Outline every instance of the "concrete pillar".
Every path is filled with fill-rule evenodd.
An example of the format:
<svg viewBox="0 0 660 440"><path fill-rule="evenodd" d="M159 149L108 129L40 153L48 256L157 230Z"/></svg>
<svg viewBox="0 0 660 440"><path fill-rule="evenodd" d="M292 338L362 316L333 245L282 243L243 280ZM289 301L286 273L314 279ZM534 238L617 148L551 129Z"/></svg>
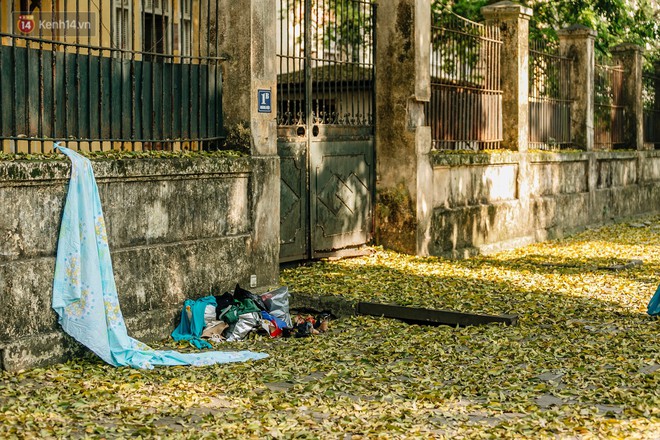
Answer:
<svg viewBox="0 0 660 440"><path fill-rule="evenodd" d="M654 106L653 111L654 117L651 123L653 126L654 139L652 139L655 143L655 148L660 149L660 142L658 142L660 139L660 61L656 61L654 64L654 74L655 78L654 83L654 88L655 92L654 99ZM653 148L653 142L650 147Z"/></svg>
<svg viewBox="0 0 660 440"><path fill-rule="evenodd" d="M248 243L253 253L252 271L257 277L258 288L277 285L279 273L279 252L280 168L277 154L276 97L276 23L277 17L276 2L269 0L213 0L221 11L218 32L221 37L220 54L228 59L223 64L223 116L226 129L237 124L248 124L251 132L251 152L253 167L251 178L250 201L253 229ZM260 98L266 91L270 98L270 112L259 111ZM239 280L247 286L249 280Z"/></svg>
<svg viewBox="0 0 660 440"><path fill-rule="evenodd" d="M529 21L533 13L531 9L509 1L503 1L481 8L482 14L486 20L486 24L500 26L502 43L501 62L501 81L503 93L502 109L503 113L503 147L519 151L527 151L529 140L528 113L529 85L528 63L529 41Z"/></svg>
<svg viewBox="0 0 660 440"><path fill-rule="evenodd" d="M573 144L577 147L589 151L593 150L594 144L594 87L595 51L594 44L597 33L593 30L581 25L574 25L558 31L561 55L569 57L573 60L571 72L571 98L573 102L571 112L571 136Z"/></svg>
<svg viewBox="0 0 660 440"><path fill-rule="evenodd" d="M430 226L432 211L432 169L430 163L431 138L430 127L424 125L424 103L430 100L430 0L390 0L378 3L377 26L378 50L376 54L376 97L377 119L376 123L377 191L375 211L375 234L377 242L393 249L413 254L428 255L430 243Z"/></svg>
<svg viewBox="0 0 660 440"><path fill-rule="evenodd" d="M223 115L225 127L241 123L248 123L252 132L252 154L269 156L277 154L276 143L276 114L275 110L276 96L276 21L277 17L276 2L265 0L217 0L217 4L222 12L220 19L224 20L219 24L220 46L220 55L227 57L227 61L222 64L223 72ZM259 90L270 91L271 112L259 112Z"/></svg>
<svg viewBox="0 0 660 440"><path fill-rule="evenodd" d="M643 128L643 100L642 96L643 84L643 48L635 44L625 43L617 46L612 49L612 54L614 58L620 62L624 69L623 86L623 104L626 109L624 116L624 131L625 143L628 148L640 150L644 149Z"/></svg>

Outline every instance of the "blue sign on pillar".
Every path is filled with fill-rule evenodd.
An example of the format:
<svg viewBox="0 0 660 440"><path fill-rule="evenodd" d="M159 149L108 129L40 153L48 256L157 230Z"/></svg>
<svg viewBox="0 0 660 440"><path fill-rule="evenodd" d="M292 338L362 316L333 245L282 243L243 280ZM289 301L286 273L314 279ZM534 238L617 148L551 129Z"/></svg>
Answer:
<svg viewBox="0 0 660 440"><path fill-rule="evenodd" d="M271 113L272 109L271 102L271 89L265 90L260 89L258 92L258 112L263 113Z"/></svg>

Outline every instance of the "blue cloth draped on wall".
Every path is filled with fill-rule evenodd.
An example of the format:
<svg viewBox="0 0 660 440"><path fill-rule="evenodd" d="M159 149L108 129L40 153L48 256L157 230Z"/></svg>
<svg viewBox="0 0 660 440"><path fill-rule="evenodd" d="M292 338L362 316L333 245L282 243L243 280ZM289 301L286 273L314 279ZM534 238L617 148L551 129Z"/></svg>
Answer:
<svg viewBox="0 0 660 440"><path fill-rule="evenodd" d="M247 351L231 352L207 352L184 354L173 351L157 351L128 336L119 303L99 195L90 160L67 148L57 145L55 146L71 160L72 165L69 185L58 242L53 291L52 306L59 316L59 322L66 332L90 349L106 362L114 366L129 366L137 368L152 368L156 365L204 365L262 359L269 355Z"/></svg>

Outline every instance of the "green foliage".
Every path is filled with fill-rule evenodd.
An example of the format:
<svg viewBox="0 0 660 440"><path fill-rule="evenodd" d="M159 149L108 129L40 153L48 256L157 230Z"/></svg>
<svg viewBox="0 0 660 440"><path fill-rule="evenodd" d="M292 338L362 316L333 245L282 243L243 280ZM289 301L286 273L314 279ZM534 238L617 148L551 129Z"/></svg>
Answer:
<svg viewBox="0 0 660 440"><path fill-rule="evenodd" d="M475 73L479 69L474 69L478 64L483 45L481 38L483 33L482 26L473 23L459 18L445 10L434 10L432 17L433 21L432 36L431 40L433 44L432 64L438 63L438 66L432 65L432 75L434 79L439 78L456 82L468 82L482 85L484 77Z"/></svg>
<svg viewBox="0 0 660 440"><path fill-rule="evenodd" d="M246 122L242 122L226 127L226 137L222 145L221 149L224 150L236 151L245 154L249 154L250 152L252 139L251 130L249 126Z"/></svg>
<svg viewBox="0 0 660 440"><path fill-rule="evenodd" d="M658 12L653 10L649 0L640 0L636 2L630 2L623 0L574 0L558 2L542 2L536 0L526 2L534 9L535 17L532 23L534 29L546 35L553 36L553 30L573 24L582 24L597 31L596 48L603 53L607 53L609 49L618 44L625 42L635 43L644 46L649 45L650 50L660 35L660 29L656 21ZM544 24L551 26L544 29Z"/></svg>
<svg viewBox="0 0 660 440"><path fill-rule="evenodd" d="M378 198L378 202L376 206L377 214L381 221L388 223L392 223L398 228L409 227L414 227L414 218L411 213L413 212L412 201L404 183L400 183L395 188L387 189L379 191Z"/></svg>
<svg viewBox="0 0 660 440"><path fill-rule="evenodd" d="M250 154L251 142L251 130L247 123L239 123L226 127L226 136L219 146L210 148L203 151L193 151L189 150L181 151L170 151L160 150L138 151L115 150L105 151L78 151L83 155L92 159L104 159L113 160L147 158L157 158L206 157L238 157ZM46 154L38 153L6 153L0 152L0 161L36 160L40 161L57 160L64 160L64 155L55 152Z"/></svg>
<svg viewBox="0 0 660 440"><path fill-rule="evenodd" d="M475 21L482 21L483 19L480 10L482 7L495 2L486 0L434 0L432 4L432 10L437 13L443 11L450 11L462 17Z"/></svg>
<svg viewBox="0 0 660 440"><path fill-rule="evenodd" d="M359 58L364 55L364 47L370 45L373 31L373 18L369 2L339 1L330 2L319 0L311 0L310 5L312 27L311 44L314 51L322 45L323 52L317 55L327 56L333 53L339 61L357 62L363 61ZM303 26L305 1L295 0L285 7L281 7L278 18L283 26ZM295 38L296 45L300 48L304 47L304 32L298 32Z"/></svg>
<svg viewBox="0 0 660 440"><path fill-rule="evenodd" d="M157 150L151 151L127 151L113 150L111 151L96 151L92 152L86 151L79 151L80 154L93 160L112 160L135 159L165 159L189 157L239 157L244 155L234 150L212 151L161 151ZM32 153L28 154L22 153L4 153L0 152L0 162L21 161L59 161L68 160L62 153L49 153L45 154L39 153Z"/></svg>
<svg viewBox="0 0 660 440"><path fill-rule="evenodd" d="M559 1L537 0L522 0L520 3L531 8L534 14L530 24L531 38L545 40L557 39L556 31L573 24L581 24L598 31L596 46L600 52L604 53L617 44L625 42L635 43L645 47L652 56L658 57L660 34L660 11L654 8L653 0L571 0ZM497 2L492 0L435 0L432 7L436 10L450 10L457 14L475 21L484 20L479 8Z"/></svg>
<svg viewBox="0 0 660 440"><path fill-rule="evenodd" d="M328 51L333 48L342 54L341 59L353 62L359 62L362 49L365 45L370 43L369 39L372 31L372 21L370 11L367 15L363 4L352 2L346 2L340 1L330 5L331 11L330 18L325 26L324 32L323 43Z"/></svg>

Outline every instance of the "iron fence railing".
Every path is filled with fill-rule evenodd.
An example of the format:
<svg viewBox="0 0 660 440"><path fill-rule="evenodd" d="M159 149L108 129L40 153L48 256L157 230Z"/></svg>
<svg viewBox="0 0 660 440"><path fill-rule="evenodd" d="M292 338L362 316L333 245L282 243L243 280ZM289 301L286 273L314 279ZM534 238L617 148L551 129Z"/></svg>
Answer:
<svg viewBox="0 0 660 440"><path fill-rule="evenodd" d="M277 56L278 69L277 84L277 120L279 126L302 126L306 124L344 126L373 126L375 121L374 104L374 60L375 22L374 5L371 0L278 0L277 37L278 41Z"/></svg>
<svg viewBox="0 0 660 440"><path fill-rule="evenodd" d="M434 9L432 13L431 42L431 100L426 106L426 124L431 127L433 148L437 150L478 150L499 148L502 140L502 93L500 75L500 59L502 43L499 28L476 23L449 12Z"/></svg>
<svg viewBox="0 0 660 440"><path fill-rule="evenodd" d="M49 153L55 140L65 142L70 148L95 151L160 149L165 150L214 148L223 137L221 98L222 84L218 37L219 11L216 2L209 0L61 0L47 2L5 1L0 3L0 145L0 151L7 153Z"/></svg>
<svg viewBox="0 0 660 440"><path fill-rule="evenodd" d="M656 69L655 71L644 71L643 76L643 105L644 111L643 118L644 142L653 144L655 149L660 149L660 75Z"/></svg>
<svg viewBox="0 0 660 440"><path fill-rule="evenodd" d="M624 121L626 109L623 103L623 80L624 70L622 65L617 64L606 58L601 58L595 63L594 96L595 105L594 110L594 147L600 149L613 149L620 148L625 145L624 130Z"/></svg>
<svg viewBox="0 0 660 440"><path fill-rule="evenodd" d="M529 147L544 150L565 148L571 146L571 78L570 74L572 59L559 55L559 45L553 41L545 42L530 39L529 53Z"/></svg>

